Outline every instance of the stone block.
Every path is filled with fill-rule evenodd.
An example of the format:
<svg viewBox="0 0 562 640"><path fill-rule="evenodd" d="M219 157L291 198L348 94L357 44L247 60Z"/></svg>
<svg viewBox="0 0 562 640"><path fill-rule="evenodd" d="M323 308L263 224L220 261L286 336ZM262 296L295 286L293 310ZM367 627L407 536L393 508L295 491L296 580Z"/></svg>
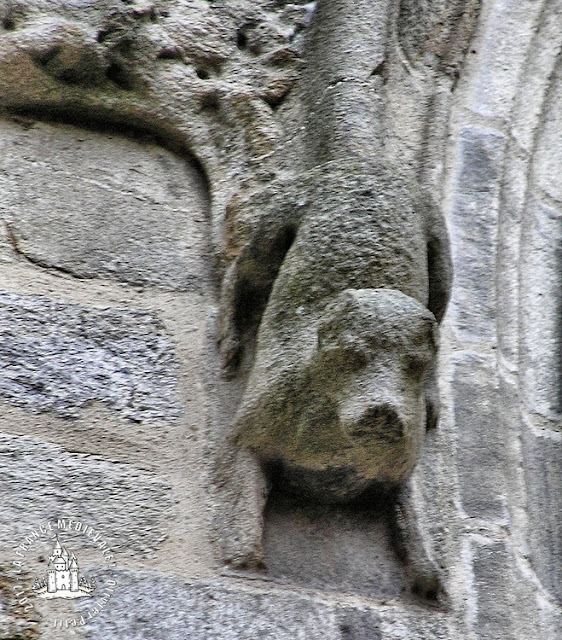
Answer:
<svg viewBox="0 0 562 640"><path fill-rule="evenodd" d="M534 153L536 134L544 119L545 100L550 92L560 49L560 32L562 28L562 12L559 0L552 0L545 5L539 22L536 26L533 41L527 52L527 60L518 84L518 93L511 116L511 131L515 139L523 149L530 153ZM537 8L541 8L541 4L537 4ZM558 103L552 102L553 106Z"/></svg>
<svg viewBox="0 0 562 640"><path fill-rule="evenodd" d="M498 401L497 382L493 358L466 352L457 356L454 361L454 412L457 431L457 455L460 497L463 509L468 516L496 522L506 520L505 502L505 485L504 470L507 463L503 431L498 411Z"/></svg>
<svg viewBox="0 0 562 640"><path fill-rule="evenodd" d="M519 269L520 293L520 377L523 400L529 409L550 419L559 420L562 412L562 386L560 379L562 348L562 335L560 291L562 284L562 211L546 204L533 194L529 194L521 231L521 249Z"/></svg>
<svg viewBox="0 0 562 640"><path fill-rule="evenodd" d="M0 501L4 507L0 510L0 542L3 548L15 549L33 529L62 518L71 518L102 532L118 562L120 556L145 556L155 552L167 536L168 528L167 522L171 515L172 501L169 486L155 474L125 463L117 463L84 454L71 453L60 446L29 437L0 434Z"/></svg>
<svg viewBox="0 0 562 640"><path fill-rule="evenodd" d="M175 419L180 411L177 393L176 365L172 348L159 320L149 313L134 310L98 309L55 302L42 296L25 296L4 292L0 296L0 359L3 364L0 374L0 395L15 405L35 412L53 411L64 417L79 416L81 407L93 401L103 402L127 418L138 422L154 419Z"/></svg>
<svg viewBox="0 0 562 640"><path fill-rule="evenodd" d="M371 610L363 610L351 608L343 608L340 610L339 623L341 635L341 640L382 640L383 636L381 630L380 624L381 622L379 616Z"/></svg>
<svg viewBox="0 0 562 640"><path fill-rule="evenodd" d="M519 261L522 248L520 241L522 220L524 215L525 201L527 193L528 161L517 154L515 142L511 142L506 153L507 158L503 180L498 226L498 252L496 276L497 280L497 313L496 317L499 345L503 356L509 364L510 370L517 367L519 341L518 324L513 320L518 316L519 300Z"/></svg>
<svg viewBox="0 0 562 640"><path fill-rule="evenodd" d="M224 580L189 582L154 574L119 570L114 573L118 586L106 609L80 629L86 640L140 640L146 638L153 640L251 640L429 640L449 640L447 621L441 612L433 610L396 608L364 602L337 603L318 597L312 592L297 592L279 588L271 583L256 582L252 585Z"/></svg>
<svg viewBox="0 0 562 640"><path fill-rule="evenodd" d="M562 186L560 182L560 175L562 171L562 149L560 143L560 131L562 127L562 113L560 107L562 99L562 69L559 64L550 79L550 86L543 107L542 119L543 123L538 133L533 154L532 176L534 185L545 192L551 198L560 203L562 202Z"/></svg>
<svg viewBox="0 0 562 640"><path fill-rule="evenodd" d="M540 636L541 640L559 640L562 636L562 611L559 607L543 598L539 598L539 605L540 627Z"/></svg>
<svg viewBox="0 0 562 640"><path fill-rule="evenodd" d="M524 432L523 443L525 462L525 475L528 494L527 502L529 517L529 542L531 550L531 562L542 585L558 603L562 603L562 493L560 489L562 485L562 437L557 433L546 430L541 434L528 431Z"/></svg>
<svg viewBox="0 0 562 640"><path fill-rule="evenodd" d="M517 637L511 625L511 616L507 613L512 611L516 604L515 595L510 586L513 559L509 550L503 541L490 541L476 536L473 541L473 563L472 568L476 593L477 611L474 631L477 638L484 640L506 640Z"/></svg>
<svg viewBox="0 0 562 640"><path fill-rule="evenodd" d="M293 498L276 493L269 497L265 518L264 544L269 577L281 582L332 591L363 594L372 597L395 598L401 595L407 588L405 573L393 547L387 514L378 506L356 508L330 505L303 504Z"/></svg>
<svg viewBox="0 0 562 640"><path fill-rule="evenodd" d="M4 178L0 185L0 218L7 220L18 253L37 265L63 270L81 278L107 278L139 285L152 285L168 289L196 292L204 291L209 281L206 259L209 239L207 225L208 198L202 174L189 158L181 158L149 140L128 139L110 131L104 134L69 126L37 123L28 129L3 121L0 125L0 173Z"/></svg>
<svg viewBox="0 0 562 640"><path fill-rule="evenodd" d="M349 615L343 612L340 616L332 605L319 603L311 598L291 593L238 588L218 582L202 583L190 583L145 573L119 572L117 580L119 587L110 601L108 607L83 628L83 635L89 640L138 640L146 638L153 640L207 640L214 638L225 640L246 640L259 638L263 640L338 640L342 637L341 626L346 626Z"/></svg>
<svg viewBox="0 0 562 640"><path fill-rule="evenodd" d="M495 264L499 183L502 167L505 137L492 129L468 126L460 134L458 168L454 177L452 207L450 220L452 252L455 277L451 306L455 323L460 336L467 339L493 338L495 327L495 279L494 272Z"/></svg>
<svg viewBox="0 0 562 640"><path fill-rule="evenodd" d="M522 0L515 2L511 0L500 0L494 3L486 20L482 21L482 34L471 44L477 61L472 61L474 71L470 77L470 108L480 115L505 119L509 117L514 97L518 88L518 82L534 32L541 5L533 0Z"/></svg>

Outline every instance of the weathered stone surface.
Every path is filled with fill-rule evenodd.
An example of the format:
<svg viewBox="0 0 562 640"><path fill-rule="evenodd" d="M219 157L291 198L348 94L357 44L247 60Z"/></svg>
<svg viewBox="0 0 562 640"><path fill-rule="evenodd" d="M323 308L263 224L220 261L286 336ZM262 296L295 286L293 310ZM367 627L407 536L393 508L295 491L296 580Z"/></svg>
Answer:
<svg viewBox="0 0 562 640"><path fill-rule="evenodd" d="M360 289L345 291L333 301L315 324L313 318L304 331L295 323L296 346L301 350L301 362L287 357L290 347L280 348L279 335L269 336L269 344L261 344L261 357L265 359L254 370L239 420L240 444L248 447L263 463L277 465L281 483L293 492L324 501L337 502L350 500L376 485L386 487L406 482L418 458L426 425L425 399L423 390L434 355L436 343L436 323L431 313L420 304L397 291Z"/></svg>
<svg viewBox="0 0 562 640"><path fill-rule="evenodd" d="M0 356L3 366L0 376L0 394L14 404L35 411L50 410L67 417L78 416L82 406L93 401L104 402L131 420L140 421L160 418L175 419L180 411L174 372L176 367L172 347L159 322L152 314L135 310L96 309L54 302L45 297L22 296L5 292L0 295Z"/></svg>
<svg viewBox="0 0 562 640"><path fill-rule="evenodd" d="M382 138L383 115L386 106L380 80L374 70L384 64L385 50L387 46L389 16L387 0L343 0L335 4L322 2L317 5L311 27L311 32L306 42L305 58L311 62L303 73L302 91L308 114L306 130L308 141L309 166L341 158L345 155L354 156L363 156L366 149L379 145Z"/></svg>
<svg viewBox="0 0 562 640"><path fill-rule="evenodd" d="M541 636L545 640L558 640L562 634L562 614L559 607L558 607L542 599L539 602Z"/></svg>
<svg viewBox="0 0 562 640"><path fill-rule="evenodd" d="M383 636L381 630L381 621L377 614L370 610L346 609L342 608L339 619L339 624L341 635L341 640L382 640Z"/></svg>
<svg viewBox="0 0 562 640"><path fill-rule="evenodd" d="M546 430L542 433L524 432L523 441L525 454L525 474L528 490L529 536L532 564L543 586L558 602L562 604L562 520L560 516L562 512L562 497L560 489L562 485L562 437L557 433Z"/></svg>
<svg viewBox="0 0 562 640"><path fill-rule="evenodd" d="M280 5L264 0L249 3L236 1L214 2L85 0L78 3L66 0L54 3L28 2L5 6L8 29L3 29L0 44L0 104L8 110L53 113L71 122L82 121L132 125L156 132L179 150L188 148L201 161L212 186L217 238L231 182L236 185L247 178L256 179L256 160L260 158L258 174L276 168L277 159L269 157L281 139L281 122L286 121L290 130L295 131L295 114L281 109L295 84L301 64L302 36L313 7L304 2ZM280 164L292 165L290 159L281 159Z"/></svg>
<svg viewBox="0 0 562 640"><path fill-rule="evenodd" d="M544 110L555 69L559 63L560 41L559 34L562 27L562 3L558 0L551 0L541 3L543 11L540 19L537 24L533 40L528 50L526 64L518 84L518 93L511 119L511 130L519 145L529 153L533 152L537 133L544 119Z"/></svg>
<svg viewBox="0 0 562 640"><path fill-rule="evenodd" d="M384 640L448 640L450 633L446 618L432 614L433 612L422 612L418 609L414 615L412 610L405 612L394 612L391 610L381 617L381 622L382 636Z"/></svg>
<svg viewBox="0 0 562 640"><path fill-rule="evenodd" d="M491 7L488 18L482 25L482 32L472 43L473 54L469 56L469 66L475 67L469 82L471 93L469 104L474 111L484 116L502 118L508 118L517 89L520 74L528 54L528 48L536 28L536 22L540 14L541 4L532 0L524 0L516 3L511 0L499 0Z"/></svg>
<svg viewBox="0 0 562 640"><path fill-rule="evenodd" d="M440 319L447 300L449 276L448 249L440 216L406 178L380 165L337 163L322 166L290 182L276 184L246 204L248 220L254 213L255 230L228 271L223 287L223 321L221 345L227 364L236 371L248 356L248 345L255 338L255 360L237 418L238 444L250 450L259 464L271 467L280 484L292 491L322 501L345 502L376 486L395 486L406 482L419 455L426 425L434 423L436 402L429 392L437 340L435 315ZM257 336L256 301L267 300ZM256 540L240 556L249 562L260 542ZM329 239L331 252L323 251L324 237ZM246 533L226 534L242 541Z"/></svg>
<svg viewBox="0 0 562 640"><path fill-rule="evenodd" d="M400 5L400 12L398 20L400 43L411 64L421 68L425 65L451 73L462 63L464 54L469 45L479 11L479 3L472 0L431 0L421 3L417 0L404 0Z"/></svg>
<svg viewBox="0 0 562 640"><path fill-rule="evenodd" d="M85 637L92 640L103 638L107 640L134 640L149 637L154 640L207 640L212 637L230 640L243 640L260 637L265 640L293 640L297 638L304 640L339 640L342 636L337 613L334 607L316 602L309 598L288 593L270 593L251 590L238 590L220 583L186 583L149 574L120 572L119 586L107 609L83 628Z"/></svg>
<svg viewBox="0 0 562 640"><path fill-rule="evenodd" d="M207 640L211 638L230 640L244 640L256 638L271 640L442 640L447 639L446 622L440 613L419 609L412 615L402 610L383 607L378 611L365 604L328 602L307 594L273 590L266 584L242 586L224 581L200 582L185 582L152 574L120 571L116 574L119 586L106 609L81 628L84 637L90 640L104 639L137 640L148 637L155 640Z"/></svg>
<svg viewBox="0 0 562 640"><path fill-rule="evenodd" d="M494 331L494 307L495 297L494 274L498 196L505 137L494 130L470 126L463 129L460 137L458 165L456 171L451 216L452 251L455 268L455 284L451 304L460 337L471 339L491 338Z"/></svg>
<svg viewBox="0 0 562 640"><path fill-rule="evenodd" d="M6 560L6 564L0 564L0 640L35 640L40 637L39 632L39 619L37 614L32 608L25 609L29 602L25 594L21 594L21 589L15 576L10 570L10 566ZM18 603L22 599L22 604Z"/></svg>
<svg viewBox="0 0 562 640"><path fill-rule="evenodd" d="M521 242L521 224L524 214L528 183L528 158L521 158L517 153L517 145L512 141L508 146L506 154L506 163L501 195L501 203L498 222L497 288L498 293L497 300L496 322L498 330L498 340L502 355L511 370L516 370L519 351L519 326L514 320L519 313L520 295L519 264L521 253L525 251L525 244Z"/></svg>
<svg viewBox="0 0 562 640"><path fill-rule="evenodd" d="M488 540L476 536L473 541L473 559L474 585L476 592L476 599L477 619L474 631L476 636L483 640L505 640L515 637L516 630L511 626L510 616L505 615L516 605L515 595L510 587L510 583L512 567L512 558L508 548L504 542Z"/></svg>
<svg viewBox="0 0 562 640"><path fill-rule="evenodd" d="M206 256L209 242L207 189L200 171L188 158L180 158L150 141L136 142L113 133L108 135L64 125L35 124L27 129L4 121L0 126L0 193L0 216L7 224L14 248L21 255L38 265L57 268L81 278L110 278L141 285L154 285L169 289L202 292L209 278Z"/></svg>
<svg viewBox="0 0 562 640"><path fill-rule="evenodd" d="M0 532L3 555L19 545L30 530L60 518L71 518L102 531L110 547L115 550L116 560L120 556L146 556L153 553L160 547L168 532L167 521L170 516L172 504L168 485L156 475L128 464L116 463L97 457L68 452L62 447L26 436L0 435L0 480L2 508L0 512Z"/></svg>
<svg viewBox="0 0 562 640"><path fill-rule="evenodd" d="M264 545L268 575L278 581L291 584L320 588L324 590L351 593L357 593L380 598L397 598L407 589L406 577L392 542L391 523L391 513L381 513L380 506L347 507L301 503L289 497L277 493L270 497L265 514Z"/></svg>
<svg viewBox="0 0 562 640"><path fill-rule="evenodd" d="M558 203L562 203L562 187L559 180L559 176L562 169L562 151L559 144L559 132L562 126L562 116L560 108L562 101L562 66L559 62L550 79L550 84L543 113L544 124L541 128L536 140L536 146L533 156L533 176L534 187L543 190L547 195Z"/></svg>
<svg viewBox="0 0 562 640"><path fill-rule="evenodd" d="M454 401L455 421L458 428L458 467L462 508L468 516L499 522L504 521L507 516L506 507L504 468L507 461L502 428L499 418L497 379L494 360L490 357L485 357L472 353L466 353L455 357L455 397Z"/></svg>
<svg viewBox="0 0 562 640"><path fill-rule="evenodd" d="M448 297L450 266L447 240L440 213L406 176L379 163L340 161L319 166L293 180L277 181L242 204L245 213L229 232L232 243L238 252L223 281L221 347L229 372L243 374L255 345L255 360L236 419L237 445L249 450L256 459L256 470L263 466L281 487L322 502L346 502L375 487L393 488L406 482L419 456L426 427L435 423L437 403L432 391L432 374L437 342L437 321L442 317ZM259 535L227 560L254 564ZM243 532L226 532L234 540L247 540L247 523ZM263 484L254 494L257 503L264 500ZM328 240L330 252L323 250Z"/></svg>
<svg viewBox="0 0 562 640"><path fill-rule="evenodd" d="M560 321L562 312L559 294L562 283L562 211L546 204L533 194L528 195L521 233L520 284L520 376L523 399L529 409L551 419L559 420L562 410L561 356L562 352L562 331Z"/></svg>

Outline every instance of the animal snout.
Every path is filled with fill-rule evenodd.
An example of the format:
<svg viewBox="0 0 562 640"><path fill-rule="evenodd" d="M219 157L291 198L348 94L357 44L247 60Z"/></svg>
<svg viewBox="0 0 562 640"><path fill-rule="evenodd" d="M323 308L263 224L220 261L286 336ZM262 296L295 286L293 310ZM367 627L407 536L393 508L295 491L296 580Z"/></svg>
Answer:
<svg viewBox="0 0 562 640"><path fill-rule="evenodd" d="M404 436L404 423L397 408L387 403L372 404L360 411L356 416L344 418L343 423L349 435L354 439L365 439L392 442L400 441Z"/></svg>

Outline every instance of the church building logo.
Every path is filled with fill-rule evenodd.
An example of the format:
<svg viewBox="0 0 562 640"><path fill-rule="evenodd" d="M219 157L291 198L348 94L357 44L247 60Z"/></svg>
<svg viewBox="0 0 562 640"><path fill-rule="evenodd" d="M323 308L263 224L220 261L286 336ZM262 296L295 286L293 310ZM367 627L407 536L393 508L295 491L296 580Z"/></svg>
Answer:
<svg viewBox="0 0 562 640"><path fill-rule="evenodd" d="M99 529L75 518L60 518L27 528L27 533L14 548L14 557L11 564L10 577L13 583L13 606L23 607L23 613L36 609L46 625L62 631L85 625L110 606L118 585L116 580L117 566L113 550Z"/></svg>
<svg viewBox="0 0 562 640"><path fill-rule="evenodd" d="M33 591L38 597L47 598L68 598L91 597L96 588L95 578L87 579L81 576L77 559L74 553L70 552L60 544L57 534L53 551L49 559L45 577L41 578L37 577L33 584Z"/></svg>

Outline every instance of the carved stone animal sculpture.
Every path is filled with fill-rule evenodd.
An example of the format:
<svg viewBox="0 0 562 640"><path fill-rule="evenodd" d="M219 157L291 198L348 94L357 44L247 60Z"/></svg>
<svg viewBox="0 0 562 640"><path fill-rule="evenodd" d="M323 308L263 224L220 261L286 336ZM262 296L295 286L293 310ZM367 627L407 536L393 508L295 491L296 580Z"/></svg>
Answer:
<svg viewBox="0 0 562 640"><path fill-rule="evenodd" d="M448 293L450 269L446 230L439 212L409 180L391 168L357 161L325 163L293 181L273 185L240 206L248 218L240 224L254 230L242 243L242 249L224 279L221 343L227 368L244 367L244 347L252 322L247 316L267 299L257 334L254 361L236 420L235 435L237 445L248 450L266 473L273 468L283 488L315 500L344 503L371 489L392 489L406 484L419 456L427 423L431 426L437 421L433 368L437 342L437 323L444 313Z"/></svg>
<svg viewBox="0 0 562 640"><path fill-rule="evenodd" d="M234 519L225 556L237 565L261 563L261 519L266 494L263 471L275 465L287 489L323 500L347 501L376 486L404 486L420 452L425 422L433 425L437 415L432 370L436 338L435 319L440 320L446 305L450 273L445 229L435 206L393 168L346 159L322 164L292 180L276 182L245 201L240 200L232 234L236 257L224 279L221 347L229 370L252 368L236 421L238 468L246 484L233 502ZM238 87L230 92L209 72L215 69L222 22L210 22L218 29L200 29L195 20L194 33L210 33L213 47L201 46L188 28L189 19L171 40L166 31L167 14L150 2L117 3L93 1L79 4L11 2L1 16L0 61L0 106L9 113L54 114L75 121L104 120L147 128L194 151L205 167L212 186L224 183L224 148L209 146L209 132L222 125L220 117L208 123L209 107L241 103ZM373 121L351 131L341 114L353 114L345 105L357 105L365 85L361 75L358 82L336 83L341 94L312 156L319 163L326 147L335 153L350 135L358 149L365 147L362 131L379 131ZM278 77L281 72L266 47L263 56L273 75L255 73L257 86L241 102L261 105L255 111L244 107L242 113L263 113L263 103L285 96L293 75ZM416 579L426 591L435 585L435 569L427 562L415 525L404 528L411 558L416 556ZM321 46L310 67L311 78L319 78L313 99L341 75L340 68ZM234 77L238 77L238 57L246 67L253 60L237 49L236 38L224 37L220 63L226 68L232 60ZM258 128L253 117L225 120L227 128L239 127L243 147ZM335 3L323 2L320 26L344 14ZM342 57L346 78L363 73ZM361 15L354 9L358 23L371 14L371 4L364 3ZM261 157L275 145L258 143L253 154ZM240 156L236 151L229 160L233 175L237 175ZM403 499L397 508L408 522L408 501ZM352 60L369 62L373 55L356 55ZM322 61L331 74L317 72ZM185 11L199 11L199 6L187 4ZM320 144L327 135L335 144ZM219 210L225 200L213 198ZM348 45L340 38L342 52Z"/></svg>

